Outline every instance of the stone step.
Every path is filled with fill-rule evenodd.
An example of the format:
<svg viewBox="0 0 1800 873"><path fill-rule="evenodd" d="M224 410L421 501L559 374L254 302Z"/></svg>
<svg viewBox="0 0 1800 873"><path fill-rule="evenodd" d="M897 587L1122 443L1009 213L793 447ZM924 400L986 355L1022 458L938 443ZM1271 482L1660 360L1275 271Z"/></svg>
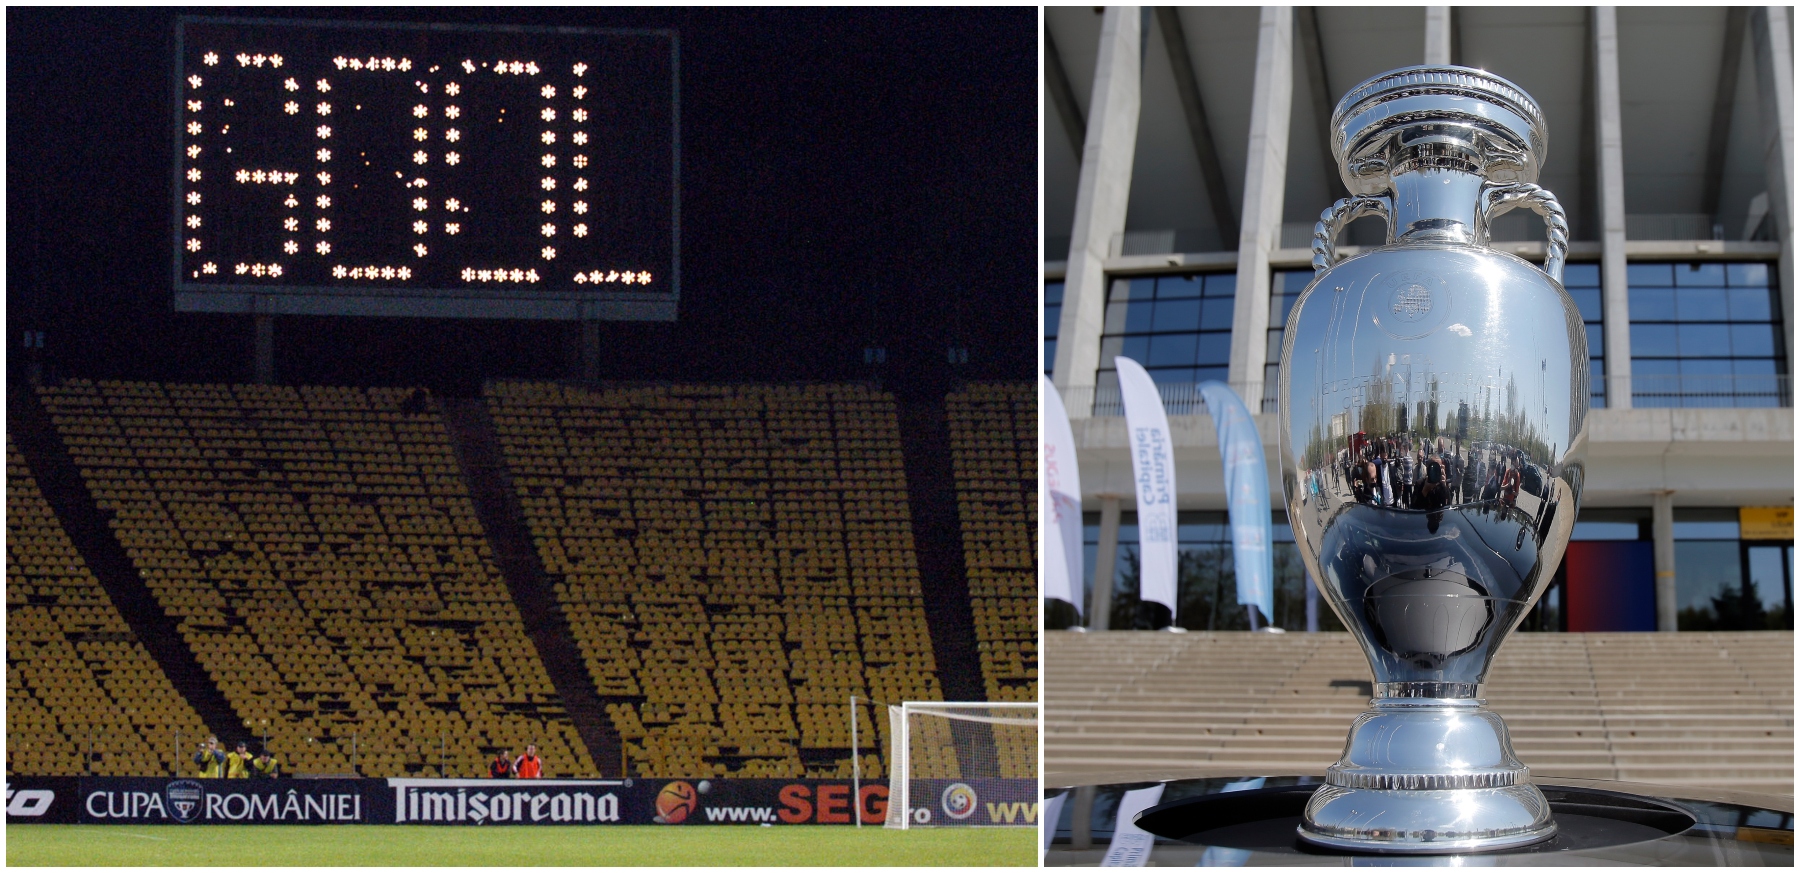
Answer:
<svg viewBox="0 0 1800 873"><path fill-rule="evenodd" d="M1792 792L1793 636L1790 632L1690 634L1518 634L1509 639L1487 676L1483 691L1490 709L1506 719L1521 757L1538 774ZM1346 633L1281 636L1199 632L1182 636L1145 634L1045 635L1046 771L1148 769L1188 766L1240 773L1317 772L1340 756L1348 727L1369 703L1357 684L1372 678L1360 647Z"/></svg>

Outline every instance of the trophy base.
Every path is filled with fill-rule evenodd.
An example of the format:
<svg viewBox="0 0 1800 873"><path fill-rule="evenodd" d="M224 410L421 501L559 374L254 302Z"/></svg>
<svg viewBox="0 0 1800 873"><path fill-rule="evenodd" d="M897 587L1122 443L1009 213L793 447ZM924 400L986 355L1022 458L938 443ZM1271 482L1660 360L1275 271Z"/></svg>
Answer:
<svg viewBox="0 0 1800 873"><path fill-rule="evenodd" d="M1459 789L1420 791L1345 788L1327 785L1315 792L1307 804L1297 833L1304 842L1337 850L1363 853L1420 854L1473 853L1514 849L1551 839L1558 832L1546 799L1536 786L1529 783L1494 789Z"/></svg>
<svg viewBox="0 0 1800 873"><path fill-rule="evenodd" d="M1505 723L1478 699L1458 698L1376 698L1351 728L1344 757L1327 770L1326 783L1308 801L1297 834L1311 844L1356 852L1433 854L1496 851L1529 845L1554 837L1557 828L1544 795L1529 780L1529 771L1514 755Z"/></svg>

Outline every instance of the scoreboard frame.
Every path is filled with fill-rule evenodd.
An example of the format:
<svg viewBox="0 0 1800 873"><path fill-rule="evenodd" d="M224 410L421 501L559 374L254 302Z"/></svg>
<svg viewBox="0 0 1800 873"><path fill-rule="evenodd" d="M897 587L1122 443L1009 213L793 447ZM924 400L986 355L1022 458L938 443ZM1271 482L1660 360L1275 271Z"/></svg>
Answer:
<svg viewBox="0 0 1800 873"><path fill-rule="evenodd" d="M313 315L587 321L676 321L681 287L681 141L679 33L674 28L605 28L398 22L367 22L300 19L283 20L243 17L185 15L176 17L172 80L170 257L173 303L175 311L259 315ZM362 287L315 285L256 285L226 281L198 282L183 274L184 240L182 192L184 181L182 102L187 29L192 25L233 25L321 30L394 30L568 36L618 36L667 38L670 64L670 267L666 291L534 289L482 287Z"/></svg>

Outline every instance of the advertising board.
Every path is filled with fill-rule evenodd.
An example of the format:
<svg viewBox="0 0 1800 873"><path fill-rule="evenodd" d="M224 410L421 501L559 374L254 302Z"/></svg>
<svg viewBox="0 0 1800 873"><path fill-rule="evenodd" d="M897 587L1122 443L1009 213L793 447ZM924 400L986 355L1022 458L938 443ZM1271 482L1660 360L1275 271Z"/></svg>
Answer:
<svg viewBox="0 0 1800 873"><path fill-rule="evenodd" d="M289 779L265 780L103 777L19 778L7 781L8 823L167 824L326 824L563 825L804 825L882 824L887 812L888 788L883 780L868 781L752 779L490 780L474 779Z"/></svg>

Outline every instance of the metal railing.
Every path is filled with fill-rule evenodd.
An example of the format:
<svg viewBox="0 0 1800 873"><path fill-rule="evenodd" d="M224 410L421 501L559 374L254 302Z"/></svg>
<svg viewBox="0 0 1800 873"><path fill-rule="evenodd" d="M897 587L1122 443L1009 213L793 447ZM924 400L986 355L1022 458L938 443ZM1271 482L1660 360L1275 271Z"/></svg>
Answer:
<svg viewBox="0 0 1800 873"><path fill-rule="evenodd" d="M1124 411L1121 392L1117 386L1072 386L1061 390L1065 406L1071 418L1096 417L1123 417ZM1174 416L1207 414L1206 405L1200 393L1198 383L1158 383L1157 387L1167 415ZM1227 383L1241 398L1248 398L1253 392L1260 393L1260 413L1273 414L1277 411L1276 383L1259 381L1254 383Z"/></svg>
<svg viewBox="0 0 1800 873"><path fill-rule="evenodd" d="M1791 378L1787 375L1633 375L1630 379L1633 408L1787 408L1792 406Z"/></svg>

